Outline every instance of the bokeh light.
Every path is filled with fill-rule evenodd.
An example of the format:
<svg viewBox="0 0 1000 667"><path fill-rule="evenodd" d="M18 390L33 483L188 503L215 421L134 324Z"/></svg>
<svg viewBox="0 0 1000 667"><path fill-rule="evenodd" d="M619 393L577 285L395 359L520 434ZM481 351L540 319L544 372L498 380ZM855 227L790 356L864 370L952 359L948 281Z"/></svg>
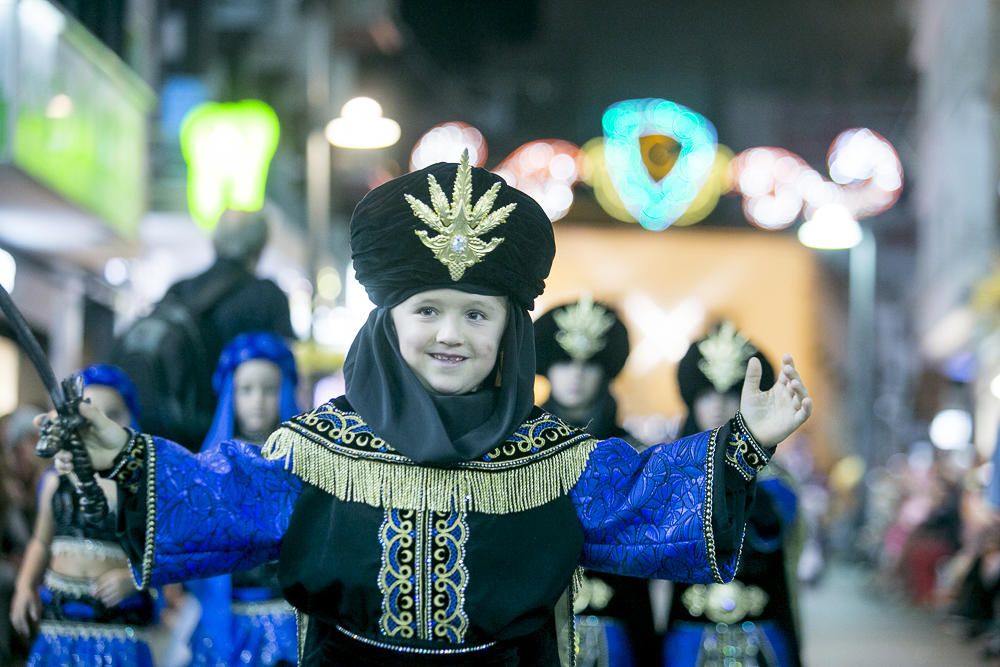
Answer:
<svg viewBox="0 0 1000 667"><path fill-rule="evenodd" d="M846 204L858 219L876 215L890 208L899 198L903 185L903 170L898 154L890 142L876 132L866 128L853 128L840 133L832 143L828 153L828 166L831 179L841 186Z"/></svg>
<svg viewBox="0 0 1000 667"><path fill-rule="evenodd" d="M573 186L579 177L579 160L580 148L573 143L561 140L537 140L522 145L501 162L493 171L504 179L508 184L521 190L536 200L553 222L566 215L573 203Z"/></svg>
<svg viewBox="0 0 1000 667"><path fill-rule="evenodd" d="M771 231L785 229L794 223L802 210L804 202L802 191L803 184L811 179L810 172L821 180L802 158L786 150L775 147L757 147L740 152L730 165L730 173L735 191L743 195L743 212L748 221L759 228Z"/></svg>
<svg viewBox="0 0 1000 667"><path fill-rule="evenodd" d="M15 284L17 267L15 259L7 250L0 249L0 284L9 292L13 291Z"/></svg>
<svg viewBox="0 0 1000 667"><path fill-rule="evenodd" d="M473 166L484 167L488 152L487 143L482 133L472 125L459 121L452 121L437 125L426 132L417 142L411 152L409 170L415 171L439 162L458 162L464 150L468 150L470 162Z"/></svg>

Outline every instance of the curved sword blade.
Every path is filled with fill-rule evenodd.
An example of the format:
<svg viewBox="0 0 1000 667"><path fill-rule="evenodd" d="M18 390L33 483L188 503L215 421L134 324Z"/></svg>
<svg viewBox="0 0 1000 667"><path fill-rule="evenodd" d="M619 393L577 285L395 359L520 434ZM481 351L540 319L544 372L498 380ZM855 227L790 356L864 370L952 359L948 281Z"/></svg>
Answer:
<svg viewBox="0 0 1000 667"><path fill-rule="evenodd" d="M6 289L0 284L0 309L4 314L13 330L16 340L36 370L47 390L54 406L58 409L65 403L63 392L41 347L24 318L14 303Z"/></svg>

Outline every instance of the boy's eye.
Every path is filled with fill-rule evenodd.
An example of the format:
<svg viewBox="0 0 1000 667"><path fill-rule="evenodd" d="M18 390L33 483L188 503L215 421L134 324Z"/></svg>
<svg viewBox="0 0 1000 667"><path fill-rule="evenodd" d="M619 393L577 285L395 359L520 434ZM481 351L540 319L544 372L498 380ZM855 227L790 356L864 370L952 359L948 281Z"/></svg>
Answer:
<svg viewBox="0 0 1000 667"><path fill-rule="evenodd" d="M416 312L421 316L428 317L433 316L436 312L434 308L428 307L423 307Z"/></svg>
<svg viewBox="0 0 1000 667"><path fill-rule="evenodd" d="M478 311L471 311L466 315L470 319L478 321L488 319L484 312Z"/></svg>

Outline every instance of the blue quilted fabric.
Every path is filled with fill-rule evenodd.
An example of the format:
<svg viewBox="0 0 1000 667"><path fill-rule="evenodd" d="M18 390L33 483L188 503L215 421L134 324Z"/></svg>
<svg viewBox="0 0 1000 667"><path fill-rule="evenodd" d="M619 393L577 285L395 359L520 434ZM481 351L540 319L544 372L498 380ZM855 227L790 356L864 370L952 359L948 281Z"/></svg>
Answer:
<svg viewBox="0 0 1000 667"><path fill-rule="evenodd" d="M707 545L705 526L706 499L711 502L712 489L707 488L707 470L716 463L708 459L711 432L704 432L675 442L651 447L640 453L622 439L611 439L601 442L591 456L584 472L570 493L586 535L581 566L595 570L632 576L698 583L733 579L738 563L738 554L718 554L717 568L713 566ZM721 464L714 474L724 474Z"/></svg>
<svg viewBox="0 0 1000 667"><path fill-rule="evenodd" d="M261 456L259 447L238 441L224 441L196 455L169 441L155 438L156 470L155 552L151 585L202 578L249 568L276 559L296 501L302 488L302 482L284 469L281 461L267 461Z"/></svg>

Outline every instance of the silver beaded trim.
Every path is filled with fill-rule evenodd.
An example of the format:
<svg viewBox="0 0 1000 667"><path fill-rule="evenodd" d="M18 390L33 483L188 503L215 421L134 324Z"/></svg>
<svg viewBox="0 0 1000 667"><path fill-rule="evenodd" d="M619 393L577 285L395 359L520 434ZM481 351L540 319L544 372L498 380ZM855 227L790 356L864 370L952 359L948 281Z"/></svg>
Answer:
<svg viewBox="0 0 1000 667"><path fill-rule="evenodd" d="M41 634L45 636L78 639L97 639L130 641L146 643L149 639L148 632L126 625L103 624L57 621L42 621L39 627Z"/></svg>
<svg viewBox="0 0 1000 667"><path fill-rule="evenodd" d="M336 629L345 635L359 642L373 647L398 653L421 655L453 655L474 653L488 649L496 645L496 642L492 642L459 648L439 649L432 649L392 644L368 638L354 633L336 624Z"/></svg>
<svg viewBox="0 0 1000 667"><path fill-rule="evenodd" d="M116 560L123 561L128 559L120 545L116 543L82 538L61 536L53 539L51 546L51 551L53 555L106 560Z"/></svg>
<svg viewBox="0 0 1000 667"><path fill-rule="evenodd" d="M146 467L147 481L146 524L144 550L139 577L136 577L135 567L132 568L133 578L139 590L147 590L150 584L154 562L156 526L157 521L156 486L156 453L154 440L148 434L139 435L146 440Z"/></svg>
<svg viewBox="0 0 1000 667"><path fill-rule="evenodd" d="M63 593L77 598L88 597L96 596L96 581L88 578L80 578L70 577L58 574L48 569L44 574L43 582L46 587L53 591Z"/></svg>
<svg viewBox="0 0 1000 667"><path fill-rule="evenodd" d="M290 615L294 614L294 609L285 601L281 599L277 600L271 600L248 602L234 602L231 606L232 613L241 616L267 616Z"/></svg>
<svg viewBox="0 0 1000 667"><path fill-rule="evenodd" d="M722 584L727 583L721 574L718 565L714 532L713 512L715 470L715 454L717 446L718 433L722 428L716 428L711 432L708 443L705 468L706 472L706 483L703 522L704 541L706 545L707 555L714 582ZM744 525L734 571L738 568L742 553L742 549L746 530Z"/></svg>

